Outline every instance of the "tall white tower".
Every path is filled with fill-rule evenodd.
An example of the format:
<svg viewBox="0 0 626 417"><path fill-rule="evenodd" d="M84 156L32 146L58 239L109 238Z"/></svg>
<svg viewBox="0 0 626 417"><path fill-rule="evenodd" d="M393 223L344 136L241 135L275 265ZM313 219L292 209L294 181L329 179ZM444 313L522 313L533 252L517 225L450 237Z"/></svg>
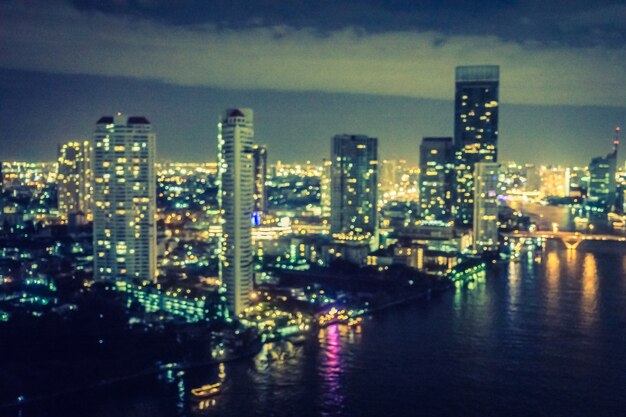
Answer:
<svg viewBox="0 0 626 417"><path fill-rule="evenodd" d="M156 281L156 178L154 169L155 155L155 134L149 121L144 117L127 117L119 113L115 117L107 116L101 118L97 123L94 135L94 156L93 161L94 183L94 217L93 236L94 258L94 275L96 279L130 280L138 282L147 281Z"/></svg>
<svg viewBox="0 0 626 417"><path fill-rule="evenodd" d="M240 314L249 304L249 297L252 285L253 270L252 265L251 218L254 202L253 192L254 188L253 173L253 110L245 108L227 110L218 126L219 179L220 187L219 195L223 221L223 230L220 259L220 278L226 287L229 310L235 314Z"/></svg>

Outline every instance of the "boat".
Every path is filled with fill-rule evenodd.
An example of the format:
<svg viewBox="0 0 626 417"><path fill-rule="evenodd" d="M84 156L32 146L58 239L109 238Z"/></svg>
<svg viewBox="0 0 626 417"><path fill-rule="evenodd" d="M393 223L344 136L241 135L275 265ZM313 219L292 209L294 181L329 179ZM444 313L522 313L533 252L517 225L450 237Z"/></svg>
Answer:
<svg viewBox="0 0 626 417"><path fill-rule="evenodd" d="M222 382L218 382L216 383L202 386L202 387L191 389L191 394L200 399L208 398L216 395L220 393L222 388Z"/></svg>

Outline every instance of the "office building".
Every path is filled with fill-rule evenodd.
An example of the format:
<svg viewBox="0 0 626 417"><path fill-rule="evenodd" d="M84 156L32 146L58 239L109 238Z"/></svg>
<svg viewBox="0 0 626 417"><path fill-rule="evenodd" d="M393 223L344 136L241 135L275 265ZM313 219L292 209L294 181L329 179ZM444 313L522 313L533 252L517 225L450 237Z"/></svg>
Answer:
<svg viewBox="0 0 626 417"><path fill-rule="evenodd" d="M351 240L371 237L377 234L377 139L361 135L337 135L332 138L331 161L331 234L337 239L347 239Z"/></svg>
<svg viewBox="0 0 626 417"><path fill-rule="evenodd" d="M420 147L420 216L425 219L430 220L440 220L445 221L451 218L452 200L452 194L454 185L453 146L453 139L450 137L424 137Z"/></svg>
<svg viewBox="0 0 626 417"><path fill-rule="evenodd" d="M545 198L554 197L568 197L570 193L570 168L550 165L548 166L542 166L539 168L540 184L539 190L541 195Z"/></svg>
<svg viewBox="0 0 626 417"><path fill-rule="evenodd" d="M474 251L478 253L496 251L498 250L498 212L497 197L499 169L498 163L488 162L476 163L474 171L475 199L473 218L473 233Z"/></svg>
<svg viewBox="0 0 626 417"><path fill-rule="evenodd" d="M455 111L455 162L456 178L455 219L457 224L469 226L472 222L474 199L474 164L481 162L497 162L499 83L499 66L491 65L487 66L461 66L456 68Z"/></svg>
<svg viewBox="0 0 626 417"><path fill-rule="evenodd" d="M267 176L267 147L260 145L253 145L252 151L253 155L253 165L254 187L253 197L254 201L253 214L253 224L259 225L263 214L267 213L267 193L265 184Z"/></svg>
<svg viewBox="0 0 626 417"><path fill-rule="evenodd" d="M73 141L61 145L58 150L58 164L57 183L58 205L60 215L70 222L75 221L80 224L91 214L92 196L91 146L88 141Z"/></svg>
<svg viewBox="0 0 626 417"><path fill-rule="evenodd" d="M108 279L135 282L155 282L157 273L156 266L156 179L154 167L155 157L155 134L149 121L144 117L128 117L119 113L115 117L104 116L97 122L94 137L93 169L94 175L93 237L94 257L94 275L96 279Z"/></svg>
<svg viewBox="0 0 626 417"><path fill-rule="evenodd" d="M323 159L322 168L322 172L320 180L320 195L321 215L324 219L330 217L331 213L331 170L332 162L327 159Z"/></svg>
<svg viewBox="0 0 626 417"><path fill-rule="evenodd" d="M620 127L615 129L615 136L613 142L613 151L604 157L596 157L592 159L589 168L588 203L605 211L609 211L614 209L616 198L616 176L617 156L619 141L619 136Z"/></svg>
<svg viewBox="0 0 626 417"><path fill-rule="evenodd" d="M226 293L229 310L236 315L242 313L249 304L249 296L252 288L253 266L251 231L252 223L251 219L254 203L253 116L252 109L241 108L227 110L218 126L218 152L219 156L218 171L220 189L219 196L223 220L223 232L221 242L220 267L220 278L226 288Z"/></svg>

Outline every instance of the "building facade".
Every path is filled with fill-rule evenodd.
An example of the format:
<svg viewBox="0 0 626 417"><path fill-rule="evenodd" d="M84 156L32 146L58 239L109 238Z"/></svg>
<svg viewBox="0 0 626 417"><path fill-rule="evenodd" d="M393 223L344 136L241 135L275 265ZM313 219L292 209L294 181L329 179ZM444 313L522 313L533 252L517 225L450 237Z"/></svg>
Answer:
<svg viewBox="0 0 626 417"><path fill-rule="evenodd" d="M253 269L253 260L251 232L252 224L251 218L254 206L253 113L251 109L241 108L227 110L218 126L218 152L219 156L218 171L220 189L219 196L223 227L220 260L220 278L226 289L227 302L231 313L238 315L249 305L249 298L252 287Z"/></svg>
<svg viewBox="0 0 626 417"><path fill-rule="evenodd" d="M68 219L72 216L81 215L85 218L91 214L92 200L92 179L91 156L92 149L89 141L74 141L63 144L59 147L58 154L58 169L57 178L58 204L59 212L64 218Z"/></svg>
<svg viewBox="0 0 626 417"><path fill-rule="evenodd" d="M253 196L254 200L253 219L256 224L260 224L261 216L267 212L267 193L266 189L267 169L267 148L262 145L253 145L252 151L253 155L253 163L254 189Z"/></svg>
<svg viewBox="0 0 626 417"><path fill-rule="evenodd" d="M615 137L613 143L613 151L604 157L597 157L592 159L589 166L588 202L604 211L609 211L614 209L616 200L616 178L617 156L619 141L619 128L616 128Z"/></svg>
<svg viewBox="0 0 626 417"><path fill-rule="evenodd" d="M349 239L368 238L376 235L377 227L377 139L361 135L337 135L332 138L331 159L331 234L338 239Z"/></svg>
<svg viewBox="0 0 626 417"><path fill-rule="evenodd" d="M499 166L497 163L489 162L476 163L474 172L475 194L475 199L473 219L473 237L474 251L478 253L497 251L498 247L499 235L497 195L498 186Z"/></svg>
<svg viewBox="0 0 626 417"><path fill-rule="evenodd" d="M425 219L430 220L440 220L445 221L451 218L452 204L452 197L454 182L454 168L453 163L454 159L453 144L453 139L450 137L424 137L420 149L420 216Z"/></svg>
<svg viewBox="0 0 626 417"><path fill-rule="evenodd" d="M330 217L331 213L331 174L332 161L327 159L323 159L322 166L322 171L320 179L320 201L321 215L324 219Z"/></svg>
<svg viewBox="0 0 626 417"><path fill-rule="evenodd" d="M474 198L474 167L477 162L497 162L498 127L499 83L499 66L489 65L487 66L461 66L456 68L455 109L455 163L456 177L455 220L458 225L472 225Z"/></svg>
<svg viewBox="0 0 626 417"><path fill-rule="evenodd" d="M137 282L155 282L157 274L156 263L156 177L154 168L155 156L155 134L149 121L144 117L127 117L119 113L115 117L104 116L97 122L94 137L93 169L94 173L93 243L94 251L94 275L96 279L107 279Z"/></svg>

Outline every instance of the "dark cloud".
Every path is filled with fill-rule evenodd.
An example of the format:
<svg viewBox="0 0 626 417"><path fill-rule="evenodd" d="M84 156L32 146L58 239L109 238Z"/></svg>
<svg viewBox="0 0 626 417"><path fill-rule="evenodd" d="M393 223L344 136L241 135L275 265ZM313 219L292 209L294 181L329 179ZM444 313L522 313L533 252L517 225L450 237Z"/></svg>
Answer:
<svg viewBox="0 0 626 417"><path fill-rule="evenodd" d="M623 106L626 101L626 74L623 70L626 59L626 47L615 48L599 46L576 47L504 40L496 36L451 35L441 32L392 31L374 32L351 28L320 33L314 29L286 25L240 29L220 29L209 25L174 26L149 19L75 10L68 7L27 7L19 5L0 6L0 68L70 74L86 74L156 80L183 85L244 89L342 92L444 99L451 97L453 85L450 81L455 65L493 63L502 65L502 100L508 103L598 105ZM118 3L123 7L136 1Z"/></svg>
<svg viewBox="0 0 626 417"><path fill-rule="evenodd" d="M593 2L576 0L563 1L505 0L488 0L477 2L441 0L333 0L302 1L250 0L179 0L175 1L159 0L73 0L72 4L80 10L88 10L153 19L177 25L210 24L223 28L240 29L262 26L288 25L297 28L310 28L321 31L334 31L349 27L360 27L369 32L404 31L436 31L451 35L466 35L473 36L490 35L513 41L529 41L574 46L595 45L602 43L618 46L626 42L626 22L623 1L602 0Z"/></svg>
<svg viewBox="0 0 626 417"><path fill-rule="evenodd" d="M382 156L417 159L417 143L422 135L451 135L454 66L462 64L501 64L501 157L540 162L584 163L591 155L603 154L612 126L624 121L626 97L626 46L624 6L618 2L553 2L525 0L480 2L359 0L344 1L150 0L7 0L0 2L0 109L0 158L52 159L56 142L90 135L95 118L118 110L150 116L158 130L160 154L183 160L207 160L218 114L225 106L244 105L255 107L258 139L271 146L273 158L302 160L303 155L315 160L327 155L328 137L338 132L363 133L381 137ZM293 154L295 140L304 144Z"/></svg>

